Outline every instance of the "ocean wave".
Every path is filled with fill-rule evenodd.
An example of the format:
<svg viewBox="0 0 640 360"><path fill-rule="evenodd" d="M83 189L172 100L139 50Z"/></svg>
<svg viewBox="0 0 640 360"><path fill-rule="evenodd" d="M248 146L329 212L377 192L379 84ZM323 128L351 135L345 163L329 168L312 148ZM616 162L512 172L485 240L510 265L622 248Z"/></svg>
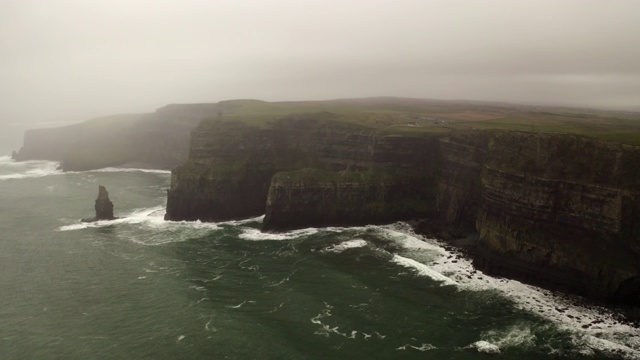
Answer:
<svg viewBox="0 0 640 360"><path fill-rule="evenodd" d="M333 306L325 302L325 307L314 317L310 319L311 323L320 326L314 333L314 335L329 337L333 334L341 336L347 339L354 340L358 338L356 334L361 333L364 340L368 340L373 335L361 331L355 330L340 331L340 327L336 326L332 327L323 321L323 319L331 317ZM384 340L387 336L375 331L373 332L378 340Z"/></svg>
<svg viewBox="0 0 640 360"><path fill-rule="evenodd" d="M156 206L154 207L136 209L125 215L112 220L102 220L94 222L81 222L69 225L62 226L57 229L61 231L77 230L89 228L96 228L121 224L143 224L149 227L159 229L177 227L185 227L197 229L210 229L215 230L221 228L218 226L225 223L219 223L195 221L190 222L186 221L172 221L164 219L166 212L165 206Z"/></svg>
<svg viewBox="0 0 640 360"><path fill-rule="evenodd" d="M284 240L289 240L301 237L315 234L319 232L319 228L309 228L280 233L274 233L262 232L261 230L253 228L243 228L242 233L238 235L241 239L255 241L275 240L279 241Z"/></svg>
<svg viewBox="0 0 640 360"><path fill-rule="evenodd" d="M412 345L410 344L406 344L395 349L398 350L403 350L412 349L417 350L422 352L436 349L438 348L433 345L428 343L423 343L419 346Z"/></svg>
<svg viewBox="0 0 640 360"><path fill-rule="evenodd" d="M513 347L524 348L533 346L536 339L536 337L530 326L524 323L520 324L516 324L500 330L494 329L485 332L480 336L483 340L502 349Z"/></svg>
<svg viewBox="0 0 640 360"><path fill-rule="evenodd" d="M408 258L403 257L399 255L393 255L392 262L402 266L413 270L419 275L428 277L435 281L439 282L443 285L457 285L457 283L426 265L415 260Z"/></svg>
<svg viewBox="0 0 640 360"><path fill-rule="evenodd" d="M62 170L58 170L59 162L36 160L32 161L16 162L8 157L1 157L0 166L5 167L4 171L8 170L12 173L0 175L0 180L7 180L31 178L37 178L52 175L62 174Z"/></svg>
<svg viewBox="0 0 640 360"><path fill-rule="evenodd" d="M235 225L235 226L247 224L248 223L257 222L261 223L266 215L262 215L257 217L244 219L236 220L231 220L227 221L219 222L216 224L223 225Z"/></svg>
<svg viewBox="0 0 640 360"><path fill-rule="evenodd" d="M414 233L408 225L400 223L379 227L380 233L386 236L402 249L402 256L395 254L391 261L406 267L412 267L421 275L430 277L437 281L442 278L443 284L455 285L459 290L474 291L497 291L513 301L517 308L537 315L550 321L562 330L575 333L584 346L603 352L615 353L629 359L640 359L640 329L619 322L615 313L608 309L595 306L584 306L566 296L560 296L549 291L514 280L492 277L474 268L470 260L459 253L445 249L444 244L437 240L424 238ZM502 347L508 347L515 342L528 343L532 336L529 329L513 328L504 333L487 333L482 341ZM429 253L429 256L421 256L421 252ZM435 258L431 257L434 253L439 254Z"/></svg>
<svg viewBox="0 0 640 360"><path fill-rule="evenodd" d="M0 156L0 166L3 165L9 164L9 165L17 163L9 156Z"/></svg>
<svg viewBox="0 0 640 360"><path fill-rule="evenodd" d="M374 228L386 238L391 240L404 249L411 250L427 250L434 251L442 255L446 254L446 250L434 239L427 239L422 236L415 233L409 224L402 222L399 222L388 225L376 226Z"/></svg>
<svg viewBox="0 0 640 360"><path fill-rule="evenodd" d="M172 172L168 170L151 169L137 168L124 168L110 167L106 167L108 168L104 168L85 171L88 172L141 172L148 173L165 174L169 174Z"/></svg>
<svg viewBox="0 0 640 360"><path fill-rule="evenodd" d="M549 321L560 330L575 335L576 347L581 354L595 350L619 355L631 359L640 358L640 329L619 322L615 313L605 308L590 306L584 306L568 297L560 296L549 291L513 280L492 277L474 268L470 260L460 253L446 248L444 243L435 239L430 239L414 233L410 225L402 222L379 226L309 228L282 233L262 233L258 229L244 228L239 237L248 240L289 240L321 232L347 233L354 238L339 244L328 247L322 251L338 250L365 246L367 242L358 238L359 236L376 234L385 241L389 241L396 246L398 251L390 259L393 263L412 270L419 276L426 276L444 285L453 286L461 291L493 291L513 301L516 308L535 314ZM484 334L482 339L472 345L480 351L492 351L492 345L502 349L514 346L529 346L535 334L527 326L490 331ZM325 336L334 332L331 328L324 327L318 330ZM549 353L559 350L550 348Z"/></svg>
<svg viewBox="0 0 640 360"><path fill-rule="evenodd" d="M465 348L475 348L479 352L490 354L499 354L501 353L500 348L496 345L486 341L482 340L480 340L469 345Z"/></svg>
<svg viewBox="0 0 640 360"><path fill-rule="evenodd" d="M220 228L219 223L211 223L196 221L192 222L182 221L172 221L164 220L164 216L166 212L164 205L155 207L136 209L121 217L113 220L102 220L94 222L79 222L62 226L56 230L61 231L73 231L96 228L101 228L111 226L121 226L131 225L141 227L144 232L136 232L126 231L125 233L128 240L141 245L160 245L168 243L179 242L207 235L207 234Z"/></svg>
<svg viewBox="0 0 640 360"><path fill-rule="evenodd" d="M368 244L367 243L366 241L362 239L353 239L351 240L345 241L339 244L335 245L331 245L323 249L322 251L329 252L340 253L348 249L350 249L364 247Z"/></svg>

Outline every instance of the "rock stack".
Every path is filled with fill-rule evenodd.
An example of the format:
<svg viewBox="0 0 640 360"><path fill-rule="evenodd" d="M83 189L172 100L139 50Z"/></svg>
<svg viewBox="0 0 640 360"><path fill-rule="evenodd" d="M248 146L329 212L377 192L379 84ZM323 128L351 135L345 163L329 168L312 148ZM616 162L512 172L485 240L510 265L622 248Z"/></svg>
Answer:
<svg viewBox="0 0 640 360"><path fill-rule="evenodd" d="M103 186L99 184L99 191L98 196L95 202L95 217L82 219L83 222L93 222L101 220L112 220L117 218L113 214L113 203L110 201L107 189Z"/></svg>

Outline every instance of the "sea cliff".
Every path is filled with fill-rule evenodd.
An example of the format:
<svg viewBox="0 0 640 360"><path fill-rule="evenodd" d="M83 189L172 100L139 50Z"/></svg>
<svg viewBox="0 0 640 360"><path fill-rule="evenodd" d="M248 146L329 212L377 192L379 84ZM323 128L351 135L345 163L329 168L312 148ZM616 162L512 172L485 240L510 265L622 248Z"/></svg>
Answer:
<svg viewBox="0 0 640 360"><path fill-rule="evenodd" d="M187 162L173 171L171 188L168 193L167 218L174 220L224 220L265 214L264 229L279 230L315 225L345 225L369 222L386 222L415 217L420 217L435 213L435 191L438 169L437 138L381 135L366 127L341 121L335 114L322 112L312 114L292 115L270 120L268 126L257 126L238 119L230 120L223 117L203 122L193 133L191 153Z"/></svg>
<svg viewBox="0 0 640 360"><path fill-rule="evenodd" d="M189 152L191 130L197 126L201 119L215 115L220 111L218 104L186 104L182 105L168 105L148 114L135 114L117 115L94 119L71 125L60 127L26 130L22 148L13 154L13 158L18 161L35 160L43 160L60 161L63 171L82 171L114 166L129 166L170 170L185 161Z"/></svg>
<svg viewBox="0 0 640 360"><path fill-rule="evenodd" d="M413 133L395 134L341 120L340 115L326 112L263 118L228 118L221 116L204 121L194 130L189 159L173 171L171 188L168 192L167 219L219 221L266 214L262 230L275 231L312 226L353 225L435 217L450 226L475 230L478 236L475 259L477 266L487 271L575 292L596 298L632 302L638 301L640 294L640 147L599 140L579 135L491 130L454 131L436 134Z"/></svg>
<svg viewBox="0 0 640 360"><path fill-rule="evenodd" d="M542 134L498 132L491 136L482 164L481 181L482 200L476 223L481 253L478 264L491 271L518 277L527 280L540 280L544 283L567 285L574 291L597 298L618 297L627 301L638 300L638 288L632 289L640 274L640 202L640 147L617 144L569 134Z"/></svg>

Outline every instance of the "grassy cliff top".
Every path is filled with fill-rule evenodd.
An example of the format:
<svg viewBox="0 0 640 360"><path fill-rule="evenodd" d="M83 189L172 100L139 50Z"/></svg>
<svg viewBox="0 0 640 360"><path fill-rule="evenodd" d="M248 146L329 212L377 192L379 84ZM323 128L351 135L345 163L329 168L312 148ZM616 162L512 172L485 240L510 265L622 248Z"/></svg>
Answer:
<svg viewBox="0 0 640 360"><path fill-rule="evenodd" d="M270 127L276 120L296 114L315 114L316 118L326 117L359 125L389 134L424 135L443 134L455 129L494 129L541 132L570 133L586 135L627 144L640 145L640 113L574 108L530 106L499 103L433 100L398 98L366 98L362 99L345 99L321 101L277 102L268 102L257 100L231 100L218 103L219 116L209 118L206 122L237 120L259 127Z"/></svg>

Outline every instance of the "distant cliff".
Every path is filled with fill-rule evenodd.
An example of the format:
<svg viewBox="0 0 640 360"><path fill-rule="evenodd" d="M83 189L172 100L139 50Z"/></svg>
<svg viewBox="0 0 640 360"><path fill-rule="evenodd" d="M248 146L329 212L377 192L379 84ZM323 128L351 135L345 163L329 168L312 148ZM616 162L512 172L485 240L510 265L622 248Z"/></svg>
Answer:
<svg viewBox="0 0 640 360"><path fill-rule="evenodd" d="M187 104L183 105L168 105L150 114L118 115L95 119L72 125L54 128L26 130L22 148L13 157L17 160L45 160L60 161L63 169L67 171L88 170L112 166L126 165L162 169L170 169L184 162L188 156L191 130L204 118L212 116L220 111L218 104Z"/></svg>
<svg viewBox="0 0 640 360"><path fill-rule="evenodd" d="M311 226L367 224L428 217L441 219L452 226L477 229L479 236L476 264L485 270L551 286L558 286L593 297L634 301L640 299L640 147L619 144L576 135L531 133L510 131L458 131L436 134L413 133L395 134L341 120L341 116L328 112L262 118L257 117L235 118L216 117L203 122L193 133L189 159L173 171L167 204L167 219L217 221L265 214L263 230L281 230Z"/></svg>

